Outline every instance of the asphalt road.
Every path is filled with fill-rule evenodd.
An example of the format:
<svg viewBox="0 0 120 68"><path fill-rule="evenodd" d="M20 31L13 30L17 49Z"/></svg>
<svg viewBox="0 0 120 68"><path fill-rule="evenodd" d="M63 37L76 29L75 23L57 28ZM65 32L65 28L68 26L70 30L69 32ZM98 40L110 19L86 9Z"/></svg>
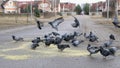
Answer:
<svg viewBox="0 0 120 68"><path fill-rule="evenodd" d="M88 43L90 43L86 40L84 43L80 44L77 48L72 46L71 47L71 48L66 49L62 52L59 52L55 45L51 45L50 47L46 47L45 48L44 43L40 43L40 46L35 50L31 50L30 48L31 44L31 40L38 36L43 37L44 35L56 30L52 29L51 26L46 23L45 24L41 31L34 25L19 28L11 29L0 31L0 68L119 68L120 66L120 54L118 49L116 56L117 57L107 57L107 59L103 59L103 55L102 57L99 53L90 57L89 54L86 49ZM72 17L65 18L65 21L61 24L59 26L59 31L56 31L61 34L67 33L71 33L75 31L84 32L88 33L91 31L99 37L99 43L91 43L92 44L96 46L102 45L105 41L107 41L109 37L108 37L111 33L115 35L116 39L116 40L113 44L113 46L119 46L119 43L120 35L111 29L114 29L114 27L113 27L110 29L111 26L100 25L95 23L87 16L76 16L80 22L80 28L72 28L71 23L73 23L74 18ZM19 36L20 37L24 37L25 41L21 42L14 42L11 37L11 35ZM84 39L83 37L79 37L79 39Z"/></svg>

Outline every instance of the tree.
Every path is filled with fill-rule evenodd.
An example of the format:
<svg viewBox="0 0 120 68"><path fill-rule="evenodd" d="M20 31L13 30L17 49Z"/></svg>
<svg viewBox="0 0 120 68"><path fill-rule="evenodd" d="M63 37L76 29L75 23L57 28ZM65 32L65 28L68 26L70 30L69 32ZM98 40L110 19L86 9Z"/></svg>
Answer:
<svg viewBox="0 0 120 68"><path fill-rule="evenodd" d="M38 8L39 7L35 7L34 11L34 15L37 17L40 17L40 12Z"/></svg>
<svg viewBox="0 0 120 68"><path fill-rule="evenodd" d="M28 5L26 9L26 12L30 13L31 11L31 5Z"/></svg>
<svg viewBox="0 0 120 68"><path fill-rule="evenodd" d="M113 13L109 16L112 17L116 15L116 11L117 5L116 6L117 1L115 0L110 0L110 2L109 6L111 10L109 10L109 12Z"/></svg>
<svg viewBox="0 0 120 68"><path fill-rule="evenodd" d="M81 14L82 10L80 5L77 5L75 8L76 15L77 13L78 15Z"/></svg>
<svg viewBox="0 0 120 68"><path fill-rule="evenodd" d="M87 3L83 6L83 10L85 14L89 15L89 4Z"/></svg>

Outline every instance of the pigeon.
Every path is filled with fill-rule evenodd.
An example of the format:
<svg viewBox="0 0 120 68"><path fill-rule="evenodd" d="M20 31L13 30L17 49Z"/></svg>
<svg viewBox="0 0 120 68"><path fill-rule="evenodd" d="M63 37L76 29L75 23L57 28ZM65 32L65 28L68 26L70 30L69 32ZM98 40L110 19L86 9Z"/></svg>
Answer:
<svg viewBox="0 0 120 68"><path fill-rule="evenodd" d="M76 23L72 23L72 27L77 28L79 25L80 27L80 24L77 18L73 16L75 20L73 21Z"/></svg>
<svg viewBox="0 0 120 68"><path fill-rule="evenodd" d="M97 41L98 43L98 37L96 36L91 32L90 31L89 37L89 41L92 42Z"/></svg>
<svg viewBox="0 0 120 68"><path fill-rule="evenodd" d="M99 50L100 52L99 47L92 46L89 44L88 43L87 50L90 54L88 55L91 56L93 54L95 54L99 52Z"/></svg>
<svg viewBox="0 0 120 68"><path fill-rule="evenodd" d="M84 36L87 40L88 39L91 37L85 33L84 32Z"/></svg>
<svg viewBox="0 0 120 68"><path fill-rule="evenodd" d="M119 21L118 23L118 19L115 15L114 20L113 22L112 22L114 26L120 28Z"/></svg>
<svg viewBox="0 0 120 68"><path fill-rule="evenodd" d="M63 36L65 42L66 41L67 42L71 40L72 36L71 35L67 35L67 34Z"/></svg>
<svg viewBox="0 0 120 68"><path fill-rule="evenodd" d="M83 35L83 33L79 33L75 31L74 30L74 34L75 36L79 36Z"/></svg>
<svg viewBox="0 0 120 68"><path fill-rule="evenodd" d="M94 42L97 41L98 43L98 37L92 33L92 30L89 35L86 35L86 33L84 33L84 36L87 40L88 38L90 42Z"/></svg>
<svg viewBox="0 0 120 68"><path fill-rule="evenodd" d="M94 36L93 36L91 37L90 37L89 41L92 42L93 42L97 41L98 43L98 37Z"/></svg>
<svg viewBox="0 0 120 68"><path fill-rule="evenodd" d="M52 32L53 35L56 36L58 35L59 37L60 34L56 32Z"/></svg>
<svg viewBox="0 0 120 68"><path fill-rule="evenodd" d="M117 47L110 47L109 50L111 53L111 55L115 56L116 50L117 52Z"/></svg>
<svg viewBox="0 0 120 68"><path fill-rule="evenodd" d="M48 38L53 37L53 33L49 33L49 34L44 35L44 38Z"/></svg>
<svg viewBox="0 0 120 68"><path fill-rule="evenodd" d="M107 47L106 48L111 46L113 42L114 41L110 39L110 40L105 43L104 43L103 47Z"/></svg>
<svg viewBox="0 0 120 68"><path fill-rule="evenodd" d="M38 43L34 43L31 45L31 49L34 50L36 49L37 46L38 48L39 44Z"/></svg>
<svg viewBox="0 0 120 68"><path fill-rule="evenodd" d="M115 25L113 26L120 28L120 25L117 23L115 22L111 22Z"/></svg>
<svg viewBox="0 0 120 68"><path fill-rule="evenodd" d="M105 58L110 55L115 56L115 54L117 50L117 48L116 47L104 48L101 46L100 47L100 54L104 56Z"/></svg>
<svg viewBox="0 0 120 68"><path fill-rule="evenodd" d="M58 45L59 43L60 45L63 39L63 37L56 37L54 41L55 42L53 43Z"/></svg>
<svg viewBox="0 0 120 68"><path fill-rule="evenodd" d="M109 37L110 39L115 40L115 37L112 33Z"/></svg>
<svg viewBox="0 0 120 68"><path fill-rule="evenodd" d="M46 46L50 46L51 45L51 41L50 40L46 40L45 43Z"/></svg>
<svg viewBox="0 0 120 68"><path fill-rule="evenodd" d="M24 41L22 37L17 37L13 35L12 34L12 39L17 42L18 41Z"/></svg>
<svg viewBox="0 0 120 68"><path fill-rule="evenodd" d="M48 38L45 38L45 45L47 46L51 46L49 45L54 44L54 38L50 37L46 37Z"/></svg>
<svg viewBox="0 0 120 68"><path fill-rule="evenodd" d="M77 46L83 42L85 41L81 40L80 41L75 39L74 38L71 42L73 46L77 47Z"/></svg>
<svg viewBox="0 0 120 68"><path fill-rule="evenodd" d="M42 24L43 26L42 21L41 23L38 19L36 22L37 23L37 27L41 30L42 28Z"/></svg>
<svg viewBox="0 0 120 68"><path fill-rule="evenodd" d="M112 33L109 37L109 41L105 42L103 46L103 47L107 47L106 48L111 46L112 45L114 40L115 40L115 38L113 34Z"/></svg>
<svg viewBox="0 0 120 68"><path fill-rule="evenodd" d="M66 33L63 35L62 36L64 41L70 41L69 35Z"/></svg>
<svg viewBox="0 0 120 68"><path fill-rule="evenodd" d="M64 21L63 17L61 17L56 19L53 21L48 23L53 27L51 28L53 28L58 31L58 25L63 22L64 22Z"/></svg>
<svg viewBox="0 0 120 68"><path fill-rule="evenodd" d="M36 37L36 39L32 40L32 43L38 43L42 41L40 38L41 37Z"/></svg>
<svg viewBox="0 0 120 68"><path fill-rule="evenodd" d="M88 36L85 32L84 35L84 37L87 39L91 39L89 38L95 35L93 33L92 30L89 34Z"/></svg>
<svg viewBox="0 0 120 68"><path fill-rule="evenodd" d="M67 44L58 44L57 47L60 51L62 51L66 48L70 48L71 47Z"/></svg>
<svg viewBox="0 0 120 68"><path fill-rule="evenodd" d="M64 41L68 42L68 41L72 40L77 36L75 32L74 33L70 33L70 34L65 33L63 36L62 34Z"/></svg>

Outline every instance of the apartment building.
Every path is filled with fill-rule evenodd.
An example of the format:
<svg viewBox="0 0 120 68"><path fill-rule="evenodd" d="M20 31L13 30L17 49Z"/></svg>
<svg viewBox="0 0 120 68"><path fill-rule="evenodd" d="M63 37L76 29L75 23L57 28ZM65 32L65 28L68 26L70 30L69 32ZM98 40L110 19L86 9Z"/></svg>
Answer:
<svg viewBox="0 0 120 68"><path fill-rule="evenodd" d="M32 10L34 10L34 7L37 7L38 9L43 11L44 12L51 12L55 11L58 12L58 8L59 6L60 0L38 0L30 1L32 0L28 1L21 1L11 0L7 0L3 2L2 5L4 8L3 7L4 13L26 13L27 11L25 10L29 8L30 9L29 7L32 5Z"/></svg>

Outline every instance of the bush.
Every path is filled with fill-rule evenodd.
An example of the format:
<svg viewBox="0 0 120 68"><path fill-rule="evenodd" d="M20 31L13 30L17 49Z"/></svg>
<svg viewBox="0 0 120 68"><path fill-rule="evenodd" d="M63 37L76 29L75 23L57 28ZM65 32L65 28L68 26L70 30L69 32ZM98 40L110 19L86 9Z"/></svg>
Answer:
<svg viewBox="0 0 120 68"><path fill-rule="evenodd" d="M111 19L114 15L115 14L111 11L109 11L109 16ZM107 18L107 12L103 12L102 15L103 17Z"/></svg>
<svg viewBox="0 0 120 68"><path fill-rule="evenodd" d="M37 7L36 9L35 7L34 14L36 17L40 17L40 12Z"/></svg>
<svg viewBox="0 0 120 68"><path fill-rule="evenodd" d="M75 10L76 14L80 15L82 11L80 4L79 6L78 4L75 8Z"/></svg>

